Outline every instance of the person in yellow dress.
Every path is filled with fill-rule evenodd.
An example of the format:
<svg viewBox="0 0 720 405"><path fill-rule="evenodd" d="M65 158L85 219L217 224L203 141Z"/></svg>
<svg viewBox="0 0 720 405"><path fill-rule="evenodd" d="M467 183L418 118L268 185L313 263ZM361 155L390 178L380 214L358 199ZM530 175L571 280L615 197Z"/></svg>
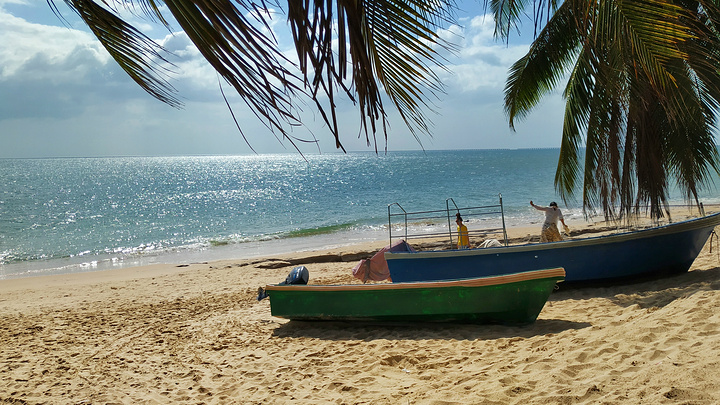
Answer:
<svg viewBox="0 0 720 405"><path fill-rule="evenodd" d="M458 237L457 248L460 249L469 249L469 236L467 227L463 224L463 220L459 212L456 215L456 220Z"/></svg>

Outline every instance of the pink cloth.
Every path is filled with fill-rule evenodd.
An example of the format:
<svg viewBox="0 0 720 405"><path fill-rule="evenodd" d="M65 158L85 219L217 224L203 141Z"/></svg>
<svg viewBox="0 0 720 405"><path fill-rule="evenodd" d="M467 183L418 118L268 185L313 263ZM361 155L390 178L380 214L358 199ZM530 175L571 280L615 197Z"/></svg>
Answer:
<svg viewBox="0 0 720 405"><path fill-rule="evenodd" d="M416 251L412 247L403 240L399 240L391 245L385 247L379 251L369 259L362 259L353 269L353 276L365 282L369 280L380 281L390 279L390 275L387 263L384 257L384 253L388 251L394 252L407 251Z"/></svg>

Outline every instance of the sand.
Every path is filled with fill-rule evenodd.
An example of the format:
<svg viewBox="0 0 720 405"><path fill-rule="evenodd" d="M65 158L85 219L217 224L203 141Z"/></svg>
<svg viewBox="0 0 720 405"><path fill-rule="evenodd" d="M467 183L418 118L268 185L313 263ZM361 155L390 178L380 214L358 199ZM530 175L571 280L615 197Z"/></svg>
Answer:
<svg viewBox="0 0 720 405"><path fill-rule="evenodd" d="M313 284L355 282L350 272L357 260L382 247L383 243L260 259L155 266L103 272L0 281L0 402L16 403L171 404L327 404L720 404L720 290L720 259L716 240L712 252L708 244L687 274L637 284L603 288L562 289L552 295L535 324L524 327L432 324L383 325L291 322L270 316L270 300L256 301L257 287L282 281L295 264L308 266Z"/></svg>

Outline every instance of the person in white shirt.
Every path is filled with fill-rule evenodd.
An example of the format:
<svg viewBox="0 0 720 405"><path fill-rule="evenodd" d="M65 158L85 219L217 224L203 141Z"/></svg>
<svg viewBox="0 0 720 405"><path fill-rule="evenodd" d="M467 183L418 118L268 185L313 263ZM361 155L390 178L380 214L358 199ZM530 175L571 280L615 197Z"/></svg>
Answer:
<svg viewBox="0 0 720 405"><path fill-rule="evenodd" d="M530 201L530 205L536 209L545 212L545 220L542 227L540 242L554 242L563 240L558 229L557 224L558 220L562 223L565 231L569 234L569 229L565 222L561 211L558 207L556 202L551 202L548 207L539 206Z"/></svg>

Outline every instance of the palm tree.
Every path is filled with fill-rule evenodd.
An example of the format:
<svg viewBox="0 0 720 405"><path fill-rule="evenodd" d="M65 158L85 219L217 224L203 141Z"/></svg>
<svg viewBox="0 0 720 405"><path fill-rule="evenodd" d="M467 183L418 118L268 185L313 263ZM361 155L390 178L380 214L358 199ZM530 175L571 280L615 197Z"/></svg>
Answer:
<svg viewBox="0 0 720 405"><path fill-rule="evenodd" d="M441 51L452 49L452 45L441 40L437 34L437 28L453 21L454 4L453 0L312 0L288 0L285 12L293 37L298 59L294 64L282 54L270 27L271 9L280 8L280 4L249 0L64 0L80 16L110 54L136 83L157 99L176 107L181 105L167 79L173 68L161 47L119 16L121 9L169 27L167 12L171 15L225 82L232 86L254 113L272 132L280 134L294 144L298 139L290 136L289 128L300 124L300 108L296 100L307 96L316 105L334 137L338 148L343 150L336 116L335 99L337 93L344 93L360 107L362 129L368 146L377 146L376 134L382 130L386 139L387 117L381 90L397 108L402 118L419 141L418 132L428 132L425 115L428 97L444 90L432 68L442 67ZM50 2L57 15L58 9Z"/></svg>
<svg viewBox="0 0 720 405"><path fill-rule="evenodd" d="M652 217L658 218L669 212L667 204L670 180L674 179L687 198L698 204L698 188L707 186L712 171L720 171L718 155L713 135L720 99L720 10L715 3L707 1L647 0L567 0L560 4L547 0L535 10L536 27L543 26L527 53L511 67L505 90L505 108L512 128L516 119L524 118L544 95L553 90L563 78L568 77L563 95L566 101L561 150L555 180L556 188L565 200L572 198L577 185L582 181L584 211L588 213L601 206L606 218L626 215L649 205ZM492 3L498 35L505 38L518 21L524 2L511 0Z"/></svg>

